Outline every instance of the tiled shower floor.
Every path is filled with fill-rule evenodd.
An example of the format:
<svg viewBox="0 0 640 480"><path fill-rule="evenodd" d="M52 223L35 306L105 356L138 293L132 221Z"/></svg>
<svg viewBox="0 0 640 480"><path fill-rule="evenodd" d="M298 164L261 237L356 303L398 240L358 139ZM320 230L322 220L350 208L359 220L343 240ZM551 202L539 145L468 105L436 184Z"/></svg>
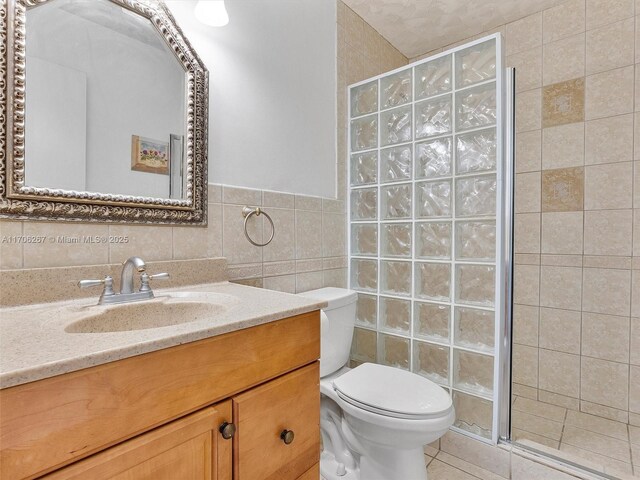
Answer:
<svg viewBox="0 0 640 480"><path fill-rule="evenodd" d="M512 437L515 441L533 446L537 444L562 452L561 456L571 459L586 460L591 466L602 466L606 472L617 472L635 475L640 479L640 428L618 422L521 397L515 397L512 410Z"/></svg>

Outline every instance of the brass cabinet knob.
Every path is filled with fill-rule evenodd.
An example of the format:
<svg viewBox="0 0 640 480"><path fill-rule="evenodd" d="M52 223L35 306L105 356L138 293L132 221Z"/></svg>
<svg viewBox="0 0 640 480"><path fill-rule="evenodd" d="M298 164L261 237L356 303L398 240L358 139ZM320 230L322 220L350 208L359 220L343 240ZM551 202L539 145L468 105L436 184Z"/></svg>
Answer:
<svg viewBox="0 0 640 480"><path fill-rule="evenodd" d="M286 429L281 432L280 437L285 444L288 445L292 443L294 439L294 432Z"/></svg>
<svg viewBox="0 0 640 480"><path fill-rule="evenodd" d="M224 439L231 439L234 435L236 432L236 426L232 423L225 422L220 425L219 430L221 434Z"/></svg>

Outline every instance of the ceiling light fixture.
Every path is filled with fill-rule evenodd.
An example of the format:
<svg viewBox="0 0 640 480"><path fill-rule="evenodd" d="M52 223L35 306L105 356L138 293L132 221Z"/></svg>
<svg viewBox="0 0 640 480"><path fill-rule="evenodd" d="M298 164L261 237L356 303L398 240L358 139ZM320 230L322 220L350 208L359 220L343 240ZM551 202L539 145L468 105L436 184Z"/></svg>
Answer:
<svg viewBox="0 0 640 480"><path fill-rule="evenodd" d="M229 17L225 5L224 0L198 0L195 7L194 13L197 20L204 24L215 27L221 27L227 25L229 21Z"/></svg>

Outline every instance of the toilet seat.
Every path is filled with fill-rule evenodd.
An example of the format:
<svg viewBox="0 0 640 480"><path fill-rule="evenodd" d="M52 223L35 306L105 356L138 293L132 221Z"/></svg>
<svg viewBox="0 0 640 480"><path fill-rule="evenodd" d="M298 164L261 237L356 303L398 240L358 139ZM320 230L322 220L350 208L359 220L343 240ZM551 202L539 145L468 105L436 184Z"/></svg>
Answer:
<svg viewBox="0 0 640 480"><path fill-rule="evenodd" d="M419 420L440 417L451 411L452 407L451 398L445 390L433 382L419 375L392 367L377 364L365 363L341 375L333 380L333 389L340 399L358 408L376 414L394 418Z"/></svg>

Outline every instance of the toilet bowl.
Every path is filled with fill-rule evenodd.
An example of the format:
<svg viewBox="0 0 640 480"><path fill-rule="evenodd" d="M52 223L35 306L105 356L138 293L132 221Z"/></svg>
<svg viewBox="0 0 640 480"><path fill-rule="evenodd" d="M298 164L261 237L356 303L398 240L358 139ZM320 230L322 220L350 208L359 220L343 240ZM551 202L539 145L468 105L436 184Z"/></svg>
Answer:
<svg viewBox="0 0 640 480"><path fill-rule="evenodd" d="M300 294L312 298L327 301L328 305L321 313L321 412L321 429L323 444L320 466L321 474L326 480L426 480L427 474L424 459L423 446L440 438L455 421L455 413L451 398L444 389L424 377L395 367L366 363L350 369L347 365L355 321L357 293L345 289L326 288Z"/></svg>

